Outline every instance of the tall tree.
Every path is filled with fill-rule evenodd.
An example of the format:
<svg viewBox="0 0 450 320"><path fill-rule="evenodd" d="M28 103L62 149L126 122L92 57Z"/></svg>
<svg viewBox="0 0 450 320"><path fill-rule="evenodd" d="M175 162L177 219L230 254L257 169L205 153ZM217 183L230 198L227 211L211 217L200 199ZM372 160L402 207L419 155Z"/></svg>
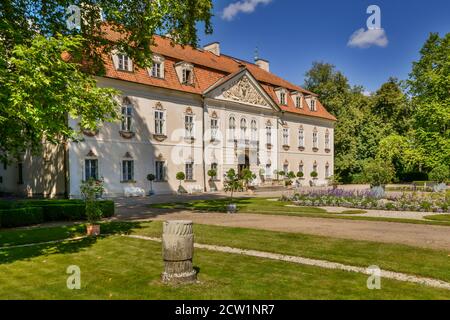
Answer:
<svg viewBox="0 0 450 320"><path fill-rule="evenodd" d="M414 142L421 147L419 151L423 160L419 165L423 165L426 169L431 169L442 164L450 165L450 32L441 38L437 33L431 33L420 52L420 59L413 63L413 67L408 79L409 92L412 96L413 114L413 131Z"/></svg>
<svg viewBox="0 0 450 320"><path fill-rule="evenodd" d="M115 49L127 54L133 60L136 67L146 67L151 65L152 59L151 45L155 34L171 34L174 43L197 45L198 39L197 30L198 22L203 22L206 34L212 32L210 22L212 6L211 0L161 0L155 1L141 0L4 0L0 2L0 96L0 157L15 156L28 149L38 150L42 140L54 142L73 137L78 129L69 127L67 120L68 116L81 118L81 126L89 129L96 128L99 123L117 117L117 103L114 98L118 91L97 87L93 75L103 75L104 59ZM105 34L109 30L115 33L116 37L110 37Z"/></svg>

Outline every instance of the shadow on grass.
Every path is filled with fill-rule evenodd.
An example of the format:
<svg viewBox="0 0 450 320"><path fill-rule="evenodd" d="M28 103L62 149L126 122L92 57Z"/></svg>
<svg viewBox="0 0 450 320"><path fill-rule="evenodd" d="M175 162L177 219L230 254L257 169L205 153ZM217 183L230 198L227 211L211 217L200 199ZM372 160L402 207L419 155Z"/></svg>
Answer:
<svg viewBox="0 0 450 320"><path fill-rule="evenodd" d="M172 213L188 210L197 211L227 213L227 204L233 203L237 205L238 211L243 210L248 207L254 204L255 200L254 198L244 197L246 198L232 198L234 199L226 198L216 199L200 200L188 202L165 203L157 204L151 204L150 208L166 210L170 211Z"/></svg>
<svg viewBox="0 0 450 320"><path fill-rule="evenodd" d="M142 228L141 223L137 222L106 222L101 224L101 231L103 235L99 237L90 237L74 240L70 240L70 238L77 237L85 235L85 229L83 225L79 225L75 228L75 232L67 232L68 227L60 227L26 230L11 230L0 232L4 237L5 233L10 240L7 246L0 247L0 265L10 263L21 260L25 260L41 256L45 256L55 254L69 254L78 252L87 249L93 245L99 240L112 236L122 234L129 234L134 230ZM15 236L20 237L17 241L13 241ZM30 240L28 242L23 242L24 237ZM36 234L27 236L27 233L34 233Z"/></svg>

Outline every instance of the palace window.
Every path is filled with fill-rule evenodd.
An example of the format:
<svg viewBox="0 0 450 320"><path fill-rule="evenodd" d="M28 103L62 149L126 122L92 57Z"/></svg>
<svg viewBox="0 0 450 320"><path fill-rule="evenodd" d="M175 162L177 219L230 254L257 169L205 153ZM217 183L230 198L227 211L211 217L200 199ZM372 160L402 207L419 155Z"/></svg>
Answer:
<svg viewBox="0 0 450 320"><path fill-rule="evenodd" d="M187 162L185 165L185 179L189 181L189 180L193 180L193 162Z"/></svg>
<svg viewBox="0 0 450 320"><path fill-rule="evenodd" d="M303 162L300 162L299 167L299 172L300 172L304 174L304 167Z"/></svg>
<svg viewBox="0 0 450 320"><path fill-rule="evenodd" d="M164 135L164 125L165 121L164 116L165 116L164 111L159 110L155 110L155 134L160 135Z"/></svg>
<svg viewBox="0 0 450 320"><path fill-rule="evenodd" d="M216 163L211 163L210 169L215 171L216 175L210 178L213 180L217 180L218 170L218 164Z"/></svg>
<svg viewBox="0 0 450 320"><path fill-rule="evenodd" d="M86 181L90 179L98 180L98 160L96 159L85 159L85 181Z"/></svg>
<svg viewBox="0 0 450 320"><path fill-rule="evenodd" d="M313 171L317 173L318 171L318 166L316 160L313 165Z"/></svg>
<svg viewBox="0 0 450 320"><path fill-rule="evenodd" d="M125 182L133 181L134 179L134 160L123 160L122 163L122 181Z"/></svg>
<svg viewBox="0 0 450 320"><path fill-rule="evenodd" d="M302 108L302 97L298 95L296 97L296 107L298 108Z"/></svg>
<svg viewBox="0 0 450 320"><path fill-rule="evenodd" d="M240 125L240 131L241 129L240 138L243 140L245 140L247 135L247 122L245 118L243 118L242 120L241 118Z"/></svg>
<svg viewBox="0 0 450 320"><path fill-rule="evenodd" d="M192 84L193 82L193 71L190 69L184 68L182 71L182 83L185 84Z"/></svg>
<svg viewBox="0 0 450 320"><path fill-rule="evenodd" d="M272 140L272 128L270 124L266 125L266 138L267 144L271 144Z"/></svg>
<svg viewBox="0 0 450 320"><path fill-rule="evenodd" d="M217 139L218 131L219 127L218 126L218 119L214 118L211 118L210 125L211 123L211 140L213 141Z"/></svg>
<svg viewBox="0 0 450 320"><path fill-rule="evenodd" d="M328 129L325 134L325 149L330 149L330 135Z"/></svg>
<svg viewBox="0 0 450 320"><path fill-rule="evenodd" d="M314 129L313 134L313 148L317 149L318 147L318 134L317 129Z"/></svg>
<svg viewBox="0 0 450 320"><path fill-rule="evenodd" d="M258 139L258 133L257 124L256 120L252 120L251 123L251 140L253 141L257 141Z"/></svg>
<svg viewBox="0 0 450 320"><path fill-rule="evenodd" d="M128 98L123 99L122 110L122 116L121 129L122 131L131 132L132 130L132 118L133 106Z"/></svg>
<svg viewBox="0 0 450 320"><path fill-rule="evenodd" d="M282 105L286 105L286 93L282 91L280 93L280 102Z"/></svg>
<svg viewBox="0 0 450 320"><path fill-rule="evenodd" d="M230 117L229 120L229 128L230 140L234 140L235 138L236 122L234 117Z"/></svg>
<svg viewBox="0 0 450 320"><path fill-rule="evenodd" d="M153 62L153 64L151 70L151 76L157 78L162 78L162 64L159 62Z"/></svg>
<svg viewBox="0 0 450 320"><path fill-rule="evenodd" d="M312 98L310 101L311 111L317 111L316 107L316 103L315 99Z"/></svg>
<svg viewBox="0 0 450 320"><path fill-rule="evenodd" d="M155 180L158 181L164 181L165 179L165 162L163 161L155 161Z"/></svg>
<svg viewBox="0 0 450 320"><path fill-rule="evenodd" d="M283 166L283 170L285 174L285 176L288 174L289 170L289 165L288 163L284 163Z"/></svg>
<svg viewBox="0 0 450 320"><path fill-rule="evenodd" d="M301 148L305 147L305 143L304 130L302 126L299 130L298 134L299 136L298 146Z"/></svg>
<svg viewBox="0 0 450 320"><path fill-rule="evenodd" d="M283 145L288 146L289 144L289 129L287 128L283 128Z"/></svg>
<svg viewBox="0 0 450 320"><path fill-rule="evenodd" d="M124 54L118 54L117 56L118 66L118 70L126 71L130 71L130 67L131 65L130 60L128 56Z"/></svg>
<svg viewBox="0 0 450 320"><path fill-rule="evenodd" d="M188 138L192 138L194 135L194 119L193 115L185 115L185 137Z"/></svg>
<svg viewBox="0 0 450 320"><path fill-rule="evenodd" d="M330 169L329 164L327 161L325 168L325 178L329 178L330 176Z"/></svg>

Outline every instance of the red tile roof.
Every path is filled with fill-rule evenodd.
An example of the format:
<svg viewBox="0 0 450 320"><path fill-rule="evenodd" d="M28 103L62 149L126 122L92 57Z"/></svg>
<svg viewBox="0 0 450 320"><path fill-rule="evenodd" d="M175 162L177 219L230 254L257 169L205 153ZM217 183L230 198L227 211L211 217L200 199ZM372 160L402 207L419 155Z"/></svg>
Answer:
<svg viewBox="0 0 450 320"><path fill-rule="evenodd" d="M114 68L113 62L111 57L106 58L106 77L139 83L147 85L182 91L201 95L207 89L219 81L244 67L258 80L264 89L280 107L283 111L309 116L322 118L335 121L337 119L327 111L320 102L316 103L317 111L312 111L308 108L305 99L303 103L304 108L296 108L293 100L289 93L287 96L287 105L281 105L277 98L274 90L279 87L285 88L290 91L296 91L301 92L306 95L314 95L314 94L279 77L258 67L257 65L225 55L217 56L210 52L188 46L173 45L170 39L156 35L154 39L155 44L152 48L152 52L164 56L165 60L164 75L164 79L158 79L149 76L147 70L143 69L135 69L134 72L119 71ZM181 84L177 76L174 65L180 61L191 62L194 66L194 85L185 85ZM117 36L110 32L107 36L111 39Z"/></svg>

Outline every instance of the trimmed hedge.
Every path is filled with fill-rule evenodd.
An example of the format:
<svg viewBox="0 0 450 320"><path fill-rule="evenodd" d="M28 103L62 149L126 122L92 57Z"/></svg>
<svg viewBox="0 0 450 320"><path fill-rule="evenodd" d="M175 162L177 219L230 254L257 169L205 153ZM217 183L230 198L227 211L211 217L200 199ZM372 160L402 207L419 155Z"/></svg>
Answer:
<svg viewBox="0 0 450 320"><path fill-rule="evenodd" d="M0 226L3 227L8 228L38 224L44 222L43 212L43 208L33 207L28 207L26 208L20 208L0 210Z"/></svg>
<svg viewBox="0 0 450 320"><path fill-rule="evenodd" d="M41 216L36 223L51 221L70 221L85 220L86 218L84 201L80 200L22 200L18 201L0 201L0 211L7 213L6 224L0 224L0 227L13 227L29 225L35 223L29 223L26 221L33 221L27 212L35 212L31 209L37 208L40 209ZM115 212L115 206L113 201L109 200L101 200L97 202L101 209L103 218L108 218L113 216ZM24 224L9 224L10 217L16 213L19 217L13 217L13 221L21 221L22 216L26 215Z"/></svg>

